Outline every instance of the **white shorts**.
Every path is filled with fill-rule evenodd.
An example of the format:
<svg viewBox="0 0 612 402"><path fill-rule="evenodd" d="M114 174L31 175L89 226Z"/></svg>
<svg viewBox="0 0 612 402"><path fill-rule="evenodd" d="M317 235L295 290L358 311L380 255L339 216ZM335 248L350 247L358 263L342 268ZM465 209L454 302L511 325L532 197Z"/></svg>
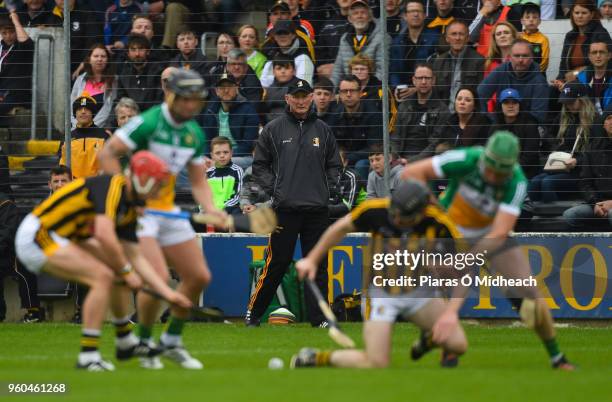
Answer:
<svg viewBox="0 0 612 402"><path fill-rule="evenodd" d="M437 292L433 289L417 289L408 296L402 297L395 296L391 297L368 297L366 303L362 304L362 314L367 321L390 322L395 322L400 315L406 319L415 314L432 300L438 296Z"/></svg>
<svg viewBox="0 0 612 402"><path fill-rule="evenodd" d="M15 247L17 256L27 269L35 274L39 274L47 259L60 248L65 246L71 241L58 235L54 232L49 232L45 229L41 227L39 219L35 216L30 214L24 218L17 231L15 239Z"/></svg>
<svg viewBox="0 0 612 402"><path fill-rule="evenodd" d="M189 221L185 219L180 219L168 218L155 215L146 214L138 218L137 235L139 238L144 237L152 237L156 239L162 247L180 244L195 238L195 233ZM178 212L179 208L175 208L172 212Z"/></svg>

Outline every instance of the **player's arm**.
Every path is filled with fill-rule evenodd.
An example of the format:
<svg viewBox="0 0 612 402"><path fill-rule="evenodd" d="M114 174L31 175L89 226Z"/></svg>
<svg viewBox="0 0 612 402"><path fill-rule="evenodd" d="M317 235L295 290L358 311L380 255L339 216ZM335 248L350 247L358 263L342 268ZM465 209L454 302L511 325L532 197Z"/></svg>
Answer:
<svg viewBox="0 0 612 402"><path fill-rule="evenodd" d="M329 249L340 242L344 237L347 234L356 230L352 216L349 214L338 220L326 230L309 254L296 263L296 269L300 278L307 277L311 279L315 279L317 268L322 259L325 258Z"/></svg>
<svg viewBox="0 0 612 402"><path fill-rule="evenodd" d="M428 158L408 164L401 174L401 178L404 180L409 179L414 179L426 183L431 180L441 178L436 172L434 168L433 158Z"/></svg>
<svg viewBox="0 0 612 402"><path fill-rule="evenodd" d="M115 231L115 224L109 217L104 214L97 214L94 221L94 231L93 236L100 244L110 264L111 269L125 280L126 284L131 288L136 289L140 287L140 278L134 272L131 265L125 255Z"/></svg>
<svg viewBox="0 0 612 402"><path fill-rule="evenodd" d="M119 160L120 157L127 154L130 150L127 144L122 139L115 135L110 138L105 144L102 150L97 154L100 170L105 173L112 174L121 173L121 166Z"/></svg>
<svg viewBox="0 0 612 402"><path fill-rule="evenodd" d="M157 275L152 267L140 251L138 243L124 240L121 240L121 246L131 264L135 270L150 287L170 302L177 304L185 308L189 308L192 307L192 302L185 296L173 290Z"/></svg>

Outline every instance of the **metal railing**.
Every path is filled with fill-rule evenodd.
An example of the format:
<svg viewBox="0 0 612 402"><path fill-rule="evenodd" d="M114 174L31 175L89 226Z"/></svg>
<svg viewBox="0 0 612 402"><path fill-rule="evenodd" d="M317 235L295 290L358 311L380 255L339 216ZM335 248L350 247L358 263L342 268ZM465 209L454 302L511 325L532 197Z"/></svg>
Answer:
<svg viewBox="0 0 612 402"><path fill-rule="evenodd" d="M38 90L39 66L42 59L40 56L41 49L40 40L49 40L49 56L47 62L47 74L48 78L47 85L47 125L46 130L47 136L47 140L51 140L52 136L53 91L54 56L55 48L54 46L55 42L54 36L40 33L36 38L33 63L32 82L32 96L31 119L31 138L32 140L36 139L38 104Z"/></svg>

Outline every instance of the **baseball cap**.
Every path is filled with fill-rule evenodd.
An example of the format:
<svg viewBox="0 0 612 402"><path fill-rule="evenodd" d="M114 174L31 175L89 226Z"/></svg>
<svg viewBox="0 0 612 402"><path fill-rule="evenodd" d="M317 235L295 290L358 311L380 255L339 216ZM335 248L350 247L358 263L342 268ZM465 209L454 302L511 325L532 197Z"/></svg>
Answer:
<svg viewBox="0 0 612 402"><path fill-rule="evenodd" d="M601 6L607 3L612 3L612 0L598 0L598 2L597 7L599 8L603 7Z"/></svg>
<svg viewBox="0 0 612 402"><path fill-rule="evenodd" d="M309 94L313 92L312 88L308 82L302 79L298 80L293 84L289 86L287 94L293 95L300 92L304 92L308 94Z"/></svg>
<svg viewBox="0 0 612 402"><path fill-rule="evenodd" d="M295 32L296 28L295 23L291 20L277 20L273 28L270 32L271 33L281 33L285 32L287 33L291 33Z"/></svg>
<svg viewBox="0 0 612 402"><path fill-rule="evenodd" d="M2 15L0 15L0 28L8 27L14 29L15 29L15 27L12 21L8 15L4 14Z"/></svg>
<svg viewBox="0 0 612 402"><path fill-rule="evenodd" d="M232 75L227 73L228 72L224 72L218 79L216 83L217 86L224 82L228 82L234 84L234 85L238 85L238 84L235 79Z"/></svg>
<svg viewBox="0 0 612 402"><path fill-rule="evenodd" d="M482 155L482 160L487 167L500 173L511 173L518 160L520 149L518 138L509 131L499 130L494 133L487 141L484 153Z"/></svg>
<svg viewBox="0 0 612 402"><path fill-rule="evenodd" d="M366 1L362 0L354 0L351 4L349 8L352 8L360 6L365 7L369 9L370 8L368 3Z"/></svg>
<svg viewBox="0 0 612 402"><path fill-rule="evenodd" d="M72 104L73 114L75 114L77 110L82 109L80 108L85 108L89 110L93 113L95 113L97 107L97 103L95 99L89 96L79 96Z"/></svg>
<svg viewBox="0 0 612 402"><path fill-rule="evenodd" d="M519 102L522 100L519 93L516 89L512 88L506 88L500 93L499 98L499 102L502 103L506 100L511 99L513 99Z"/></svg>
<svg viewBox="0 0 612 402"><path fill-rule="evenodd" d="M582 83L575 81L564 84L559 97L559 102L564 103L569 103L574 101L579 98L583 97L588 96L588 87Z"/></svg>
<svg viewBox="0 0 612 402"><path fill-rule="evenodd" d="M286 2L282 0L279 0L275 2L269 10L269 13L271 13L275 10L279 8L283 11L287 12L291 12L290 11L289 5Z"/></svg>

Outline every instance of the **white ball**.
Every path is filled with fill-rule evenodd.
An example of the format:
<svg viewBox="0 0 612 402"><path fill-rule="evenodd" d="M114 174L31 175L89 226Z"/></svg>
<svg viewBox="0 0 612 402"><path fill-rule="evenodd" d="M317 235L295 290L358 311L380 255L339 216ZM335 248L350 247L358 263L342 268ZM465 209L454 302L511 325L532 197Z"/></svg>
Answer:
<svg viewBox="0 0 612 402"><path fill-rule="evenodd" d="M274 357L270 359L268 363L268 368L272 370L278 370L283 368L284 367L284 363L283 360L277 357Z"/></svg>

